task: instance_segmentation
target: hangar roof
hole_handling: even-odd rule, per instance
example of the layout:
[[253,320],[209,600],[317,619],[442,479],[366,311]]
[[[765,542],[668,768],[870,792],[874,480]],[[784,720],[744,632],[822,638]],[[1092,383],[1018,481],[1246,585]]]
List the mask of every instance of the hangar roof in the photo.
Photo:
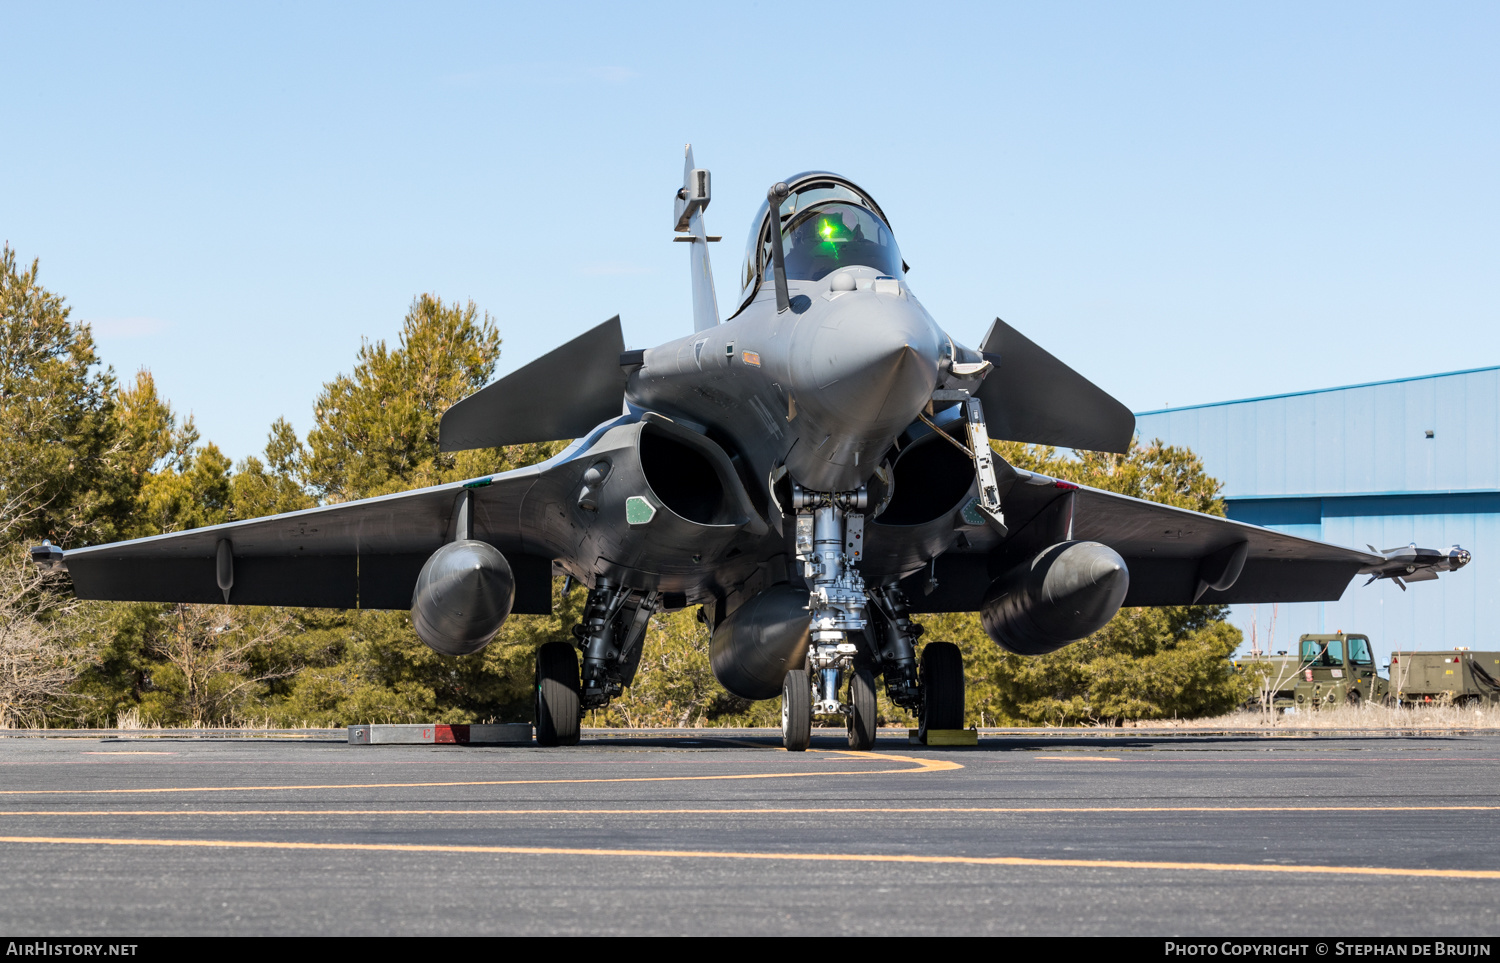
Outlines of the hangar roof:
[[1138,418],[1150,416],[1164,413],[1227,405],[1234,405],[1330,392],[1334,392],[1451,377],[1487,372],[1500,371],[1500,366],[1490,366],[1428,375],[1415,376],[1343,386],[1307,390],[1224,401],[1177,407],[1170,407],[1135,413]]
[[1172,445],[1191,447],[1203,459],[1208,472],[1224,482],[1226,498],[1296,497],[1500,491],[1500,365],[1439,374],[1138,413],[1137,430],[1143,441],[1158,437]]

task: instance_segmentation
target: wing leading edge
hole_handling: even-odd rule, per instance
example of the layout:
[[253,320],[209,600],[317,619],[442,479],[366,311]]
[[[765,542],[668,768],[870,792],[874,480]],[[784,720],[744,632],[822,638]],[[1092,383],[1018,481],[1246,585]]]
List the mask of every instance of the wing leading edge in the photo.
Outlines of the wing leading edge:
[[246,604],[375,609],[409,609],[418,573],[433,551],[456,538],[470,537],[491,543],[505,555],[516,579],[515,613],[543,614],[551,611],[552,558],[523,539],[520,519],[528,494],[558,459],[489,477],[308,510],[98,546],[63,551],[52,545],[32,550],[33,558],[44,567],[69,573],[78,598],[103,600]]
[[914,611],[977,611],[991,582],[1050,545],[1074,539],[1101,542],[1115,550],[1128,566],[1130,582],[1123,606],[1336,601],[1357,575],[1397,579],[1425,578],[1466,565],[1469,553],[1456,547],[1446,553],[1426,551],[1412,573],[1415,548],[1370,553],[1303,538],[1236,521],[1065,482],[1036,473],[1016,470],[1016,479],[1003,501],[1012,535],[987,550],[949,552],[938,559],[931,574],[939,584],[928,593],[926,570],[904,580]]

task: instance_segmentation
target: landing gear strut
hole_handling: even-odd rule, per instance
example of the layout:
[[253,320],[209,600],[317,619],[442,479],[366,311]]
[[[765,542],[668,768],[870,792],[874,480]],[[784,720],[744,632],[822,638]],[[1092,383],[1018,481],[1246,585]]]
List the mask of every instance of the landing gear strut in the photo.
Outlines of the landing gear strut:
[[632,681],[641,655],[641,647],[651,616],[657,608],[657,592],[636,592],[617,585],[601,577],[589,593],[580,623],[572,629],[583,658],[581,692],[583,710],[606,707]]
[[897,584],[893,583],[870,591],[871,608],[876,617],[871,619],[865,637],[871,641],[872,653],[885,679],[887,694],[894,704],[920,715],[923,698],[916,646],[924,631],[922,626],[911,621],[908,602]]

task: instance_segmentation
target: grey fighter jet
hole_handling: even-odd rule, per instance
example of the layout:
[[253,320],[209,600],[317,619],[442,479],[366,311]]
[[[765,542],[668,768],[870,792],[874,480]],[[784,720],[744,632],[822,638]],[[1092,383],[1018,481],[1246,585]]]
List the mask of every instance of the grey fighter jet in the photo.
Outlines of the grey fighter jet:
[[608,704],[634,678],[652,613],[695,605],[712,630],[711,667],[726,689],[747,699],[781,698],[785,746],[806,749],[814,715],[844,717],[851,747],[874,743],[877,678],[895,703],[915,711],[925,730],[962,727],[964,671],[956,645],[921,639],[920,613],[975,610],[995,643],[1025,656],[1051,652],[1102,627],[1122,606],[1337,600],[1356,575],[1417,581],[1467,564],[1463,549],[1362,552],[1094,489],[1012,467],[991,450],[990,438],[1121,453],[1131,445],[1135,419],[1124,406],[999,319],[973,348],[948,335],[916,299],[887,216],[869,193],[841,175],[809,171],[775,183],[751,226],[736,307],[720,322],[703,217],[711,199],[709,171],[695,167],[690,147],[674,211],[676,240],[689,244],[695,332],[654,348],[627,351],[616,317],[452,406],[440,420],[441,447],[449,451],[575,438],[562,454],[531,467],[405,493],[125,542],[65,550],[47,544],[32,551],[40,566],[68,572],[80,598],[410,610],[417,635],[438,652],[458,657],[484,648],[510,614],[549,612],[555,575],[588,589],[576,643],[548,642],[536,654],[536,732],[541,744],[574,744],[583,710]]

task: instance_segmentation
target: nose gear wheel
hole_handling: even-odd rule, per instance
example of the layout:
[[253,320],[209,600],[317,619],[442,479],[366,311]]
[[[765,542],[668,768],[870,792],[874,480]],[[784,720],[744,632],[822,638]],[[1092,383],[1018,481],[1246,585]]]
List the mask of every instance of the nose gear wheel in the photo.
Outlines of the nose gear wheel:
[[874,745],[877,729],[877,704],[875,679],[868,668],[859,668],[852,675],[849,686],[848,702],[849,710],[845,716],[849,748],[861,751],[870,750]]
[[809,747],[812,713],[812,689],[809,674],[804,668],[788,671],[783,685],[782,702],[782,731],[784,747],[789,751],[798,752],[804,751]]

